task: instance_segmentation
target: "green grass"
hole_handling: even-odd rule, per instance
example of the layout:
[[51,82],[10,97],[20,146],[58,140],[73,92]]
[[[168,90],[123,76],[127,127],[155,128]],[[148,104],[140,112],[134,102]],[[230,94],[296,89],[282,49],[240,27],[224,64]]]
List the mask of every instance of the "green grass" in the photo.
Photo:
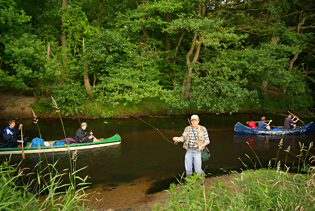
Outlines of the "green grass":
[[292,174],[280,170],[270,169],[260,169],[258,170],[247,170],[234,176],[230,183],[216,182],[213,186],[209,187],[203,185],[203,178],[197,175],[187,179],[187,183],[181,183],[178,185],[172,184],[166,192],[171,196],[166,206],[157,205],[155,210],[249,210],[315,210],[315,184],[314,175],[302,174]]
[[[155,210],[249,210],[315,210],[315,173],[314,169],[310,164],[314,158],[313,156],[308,160],[310,150],[313,145],[311,144],[309,148],[305,149],[303,144],[301,144],[300,154],[295,156],[299,159],[298,166],[293,170],[298,173],[289,173],[292,169],[285,164],[281,164],[277,157],[274,159],[276,164],[273,168],[271,162],[268,169],[263,168],[252,170],[246,170],[240,173],[236,173],[230,176],[230,182],[222,182],[218,180],[214,185],[204,186],[205,181],[203,177],[198,175],[188,178],[183,182],[183,177],[179,181],[179,185],[171,184],[170,188],[166,191],[170,198],[166,205],[157,205]],[[288,150],[284,150],[289,154],[293,154]],[[279,150],[283,146],[279,143]]]
[[[49,163],[44,164],[41,160],[30,173],[24,173],[27,171],[20,168],[20,164],[16,165],[12,165],[9,161],[3,162],[0,166],[0,210],[79,210],[91,210],[93,207],[89,201],[85,192],[88,184],[86,181],[87,178],[81,178],[76,174],[84,168],[77,170],[76,165],[77,157],[74,151],[71,156],[69,151],[70,164],[69,169],[65,169],[62,171],[58,171],[56,166],[59,162]],[[69,180],[69,183],[64,182]]]

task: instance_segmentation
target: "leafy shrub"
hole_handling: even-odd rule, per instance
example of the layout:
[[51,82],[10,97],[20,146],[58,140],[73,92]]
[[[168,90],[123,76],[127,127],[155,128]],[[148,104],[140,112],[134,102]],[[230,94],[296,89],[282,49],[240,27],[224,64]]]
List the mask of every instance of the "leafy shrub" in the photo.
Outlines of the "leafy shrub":
[[[67,116],[69,115],[73,115],[77,113],[80,113],[84,111],[84,106],[88,99],[85,91],[83,86],[82,86],[77,83],[73,83],[71,84],[63,84],[55,85],[53,90],[51,92],[51,96],[53,96],[57,103],[61,113]],[[49,98],[41,99],[37,104],[36,108],[40,109],[36,111],[42,112],[40,111],[46,111],[46,109],[55,111],[54,110],[53,103],[50,97]]]

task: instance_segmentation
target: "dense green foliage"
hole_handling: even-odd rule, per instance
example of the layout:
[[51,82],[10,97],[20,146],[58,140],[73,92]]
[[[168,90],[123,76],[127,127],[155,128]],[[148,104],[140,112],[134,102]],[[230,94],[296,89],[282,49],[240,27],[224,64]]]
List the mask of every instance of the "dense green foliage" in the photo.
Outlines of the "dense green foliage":
[[[39,103],[38,111],[45,111],[51,109],[48,102],[53,94],[64,115],[72,115],[76,113],[95,115],[95,110],[87,109],[100,107],[104,110],[113,110],[117,105],[131,107],[147,101],[158,101],[165,104],[167,111],[180,112],[193,108],[202,111],[217,113],[231,113],[246,110],[280,111],[288,109],[297,110],[308,110],[314,106],[314,61],[314,40],[315,6],[312,0],[277,0],[273,1],[247,0],[230,1],[178,0],[137,0],[133,1],[119,0],[84,0],[80,1],[38,0],[0,0],[0,73],[1,79],[0,86],[17,92],[32,93],[40,99],[48,98]],[[111,117],[113,113],[96,112],[96,116]]]

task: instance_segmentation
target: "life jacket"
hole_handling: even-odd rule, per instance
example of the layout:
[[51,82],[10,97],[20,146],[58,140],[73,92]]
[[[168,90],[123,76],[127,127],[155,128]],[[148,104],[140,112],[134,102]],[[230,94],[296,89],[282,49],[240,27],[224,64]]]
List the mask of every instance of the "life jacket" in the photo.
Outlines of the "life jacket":
[[[199,125],[197,129],[197,134],[195,134],[196,138],[197,138],[196,142],[198,149],[202,144],[203,146],[204,140],[204,136],[203,131],[205,127],[200,125]],[[184,131],[183,137],[184,135],[184,141],[183,148],[187,150],[188,149],[189,137],[189,131],[191,127],[192,126],[187,126]]]
[[257,129],[257,127],[254,121],[253,120],[251,121],[247,121],[247,123],[249,127]]
[[9,137],[13,137],[13,133],[17,130],[14,128],[11,129],[10,126],[8,126],[0,133],[3,134],[6,132]]

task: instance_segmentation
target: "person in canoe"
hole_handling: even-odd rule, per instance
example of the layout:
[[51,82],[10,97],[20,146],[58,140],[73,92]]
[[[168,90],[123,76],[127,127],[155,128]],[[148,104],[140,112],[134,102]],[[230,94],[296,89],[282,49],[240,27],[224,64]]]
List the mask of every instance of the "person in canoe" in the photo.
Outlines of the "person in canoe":
[[[296,128],[296,124],[295,123],[299,121],[299,118],[294,117],[292,120],[292,116],[291,114],[287,114],[289,115],[285,118],[284,125],[284,129],[294,129]],[[293,119],[297,118],[296,119],[296,120]]]
[[200,120],[198,115],[192,115],[191,118],[191,122],[192,126],[187,126],[184,131],[181,137],[173,137],[173,141],[176,142],[183,142],[183,148],[186,149],[185,160],[185,164],[186,176],[188,177],[192,175],[193,173],[193,164],[195,172],[201,175],[203,173],[202,168],[202,159],[201,157],[202,149],[207,146],[210,142],[207,130],[204,126],[199,125]]
[[260,121],[258,123],[258,129],[266,129],[270,130],[271,129],[270,124],[272,121],[271,119],[268,123],[268,125],[265,121],[267,120],[265,120],[265,116],[262,116]]
[[23,140],[19,140],[16,138],[18,134],[20,134],[21,129],[23,125],[21,124],[20,124],[18,129],[15,129],[16,122],[14,121],[16,120],[11,120],[10,119],[9,124],[1,133],[3,137],[3,147],[8,148],[12,148],[17,147],[22,144],[24,145],[22,146],[26,146],[27,142],[26,138],[23,138]]
[[88,133],[85,131],[87,127],[87,123],[82,121],[81,126],[77,131],[75,135],[75,141],[78,143],[82,143],[97,142],[98,140],[94,137],[92,132]]

